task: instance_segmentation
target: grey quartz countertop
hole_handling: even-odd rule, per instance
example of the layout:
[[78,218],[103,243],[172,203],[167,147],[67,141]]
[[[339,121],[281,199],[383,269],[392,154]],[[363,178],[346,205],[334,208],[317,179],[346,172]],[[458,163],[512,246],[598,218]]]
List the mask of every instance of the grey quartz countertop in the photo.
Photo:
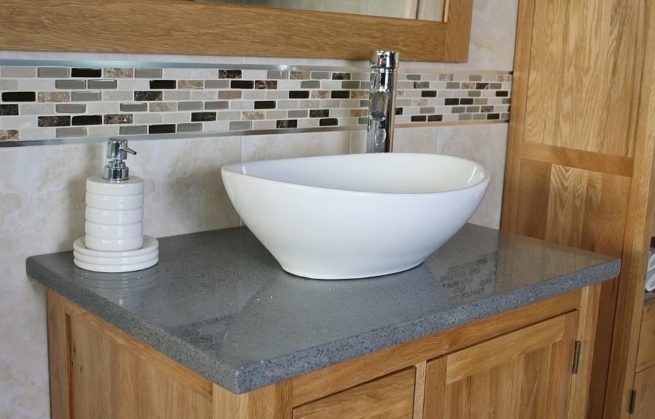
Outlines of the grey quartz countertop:
[[416,268],[397,274],[368,279],[332,281],[307,280],[285,273],[268,252],[245,227],[170,237],[160,239],[160,263],[151,269],[125,274],[94,273],[74,267],[72,251],[31,257],[26,262],[28,275],[51,289],[230,391],[242,393],[388,347],[551,297],[617,276],[620,268],[620,260],[584,251],[567,248],[468,224],[450,241]]

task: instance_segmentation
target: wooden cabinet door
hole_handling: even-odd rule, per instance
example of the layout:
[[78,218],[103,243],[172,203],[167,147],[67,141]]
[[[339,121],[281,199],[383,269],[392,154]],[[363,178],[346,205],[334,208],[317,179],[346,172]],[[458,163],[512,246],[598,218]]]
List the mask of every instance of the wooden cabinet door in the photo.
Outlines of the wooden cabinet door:
[[655,365],[636,374],[635,379],[634,387],[636,394],[634,413],[634,419],[652,419],[655,411]]
[[487,341],[428,362],[426,376],[426,388],[424,410],[424,419],[438,418],[449,419],[491,419],[562,418],[566,417],[577,321],[577,312],[571,312]]

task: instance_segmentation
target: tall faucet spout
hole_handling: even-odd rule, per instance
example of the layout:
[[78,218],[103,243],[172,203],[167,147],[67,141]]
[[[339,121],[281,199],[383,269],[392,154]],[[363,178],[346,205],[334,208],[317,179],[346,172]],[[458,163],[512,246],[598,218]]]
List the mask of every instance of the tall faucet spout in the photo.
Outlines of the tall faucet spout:
[[379,152],[390,152],[393,148],[393,140],[395,113],[396,84],[399,54],[394,51],[383,51],[379,50],[372,53],[370,63],[371,68],[370,81],[367,140],[366,151],[370,153]]

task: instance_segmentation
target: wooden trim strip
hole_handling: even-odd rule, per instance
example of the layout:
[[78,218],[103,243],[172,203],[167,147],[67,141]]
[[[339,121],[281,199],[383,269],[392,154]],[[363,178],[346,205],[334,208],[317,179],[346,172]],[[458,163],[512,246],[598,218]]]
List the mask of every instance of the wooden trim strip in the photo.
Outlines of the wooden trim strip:
[[184,0],[3,0],[0,18],[0,50],[111,52],[204,55],[280,56],[318,58],[368,59],[370,50],[377,47],[398,50],[404,60],[425,61],[462,62],[467,61],[472,9],[472,0],[449,1],[449,23],[440,22],[270,8],[214,3],[203,3]]
[[600,153],[539,144],[526,142],[523,142],[520,149],[521,153],[521,158],[531,160],[544,162],[603,173],[622,176],[631,177],[633,173],[633,165],[634,159],[630,157],[610,155]]

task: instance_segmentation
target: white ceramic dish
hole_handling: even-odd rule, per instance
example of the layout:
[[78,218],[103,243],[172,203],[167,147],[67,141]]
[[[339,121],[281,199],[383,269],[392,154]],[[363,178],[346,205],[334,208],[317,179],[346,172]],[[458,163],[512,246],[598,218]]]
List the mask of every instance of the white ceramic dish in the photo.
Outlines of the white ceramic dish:
[[418,265],[456,233],[468,220],[481,201],[489,182],[489,173],[481,164],[451,156],[423,154],[379,153],[301,158],[233,164],[222,168],[222,178],[229,197],[247,226],[272,254],[286,271],[304,277],[320,279],[341,279],[377,276],[402,271]]

